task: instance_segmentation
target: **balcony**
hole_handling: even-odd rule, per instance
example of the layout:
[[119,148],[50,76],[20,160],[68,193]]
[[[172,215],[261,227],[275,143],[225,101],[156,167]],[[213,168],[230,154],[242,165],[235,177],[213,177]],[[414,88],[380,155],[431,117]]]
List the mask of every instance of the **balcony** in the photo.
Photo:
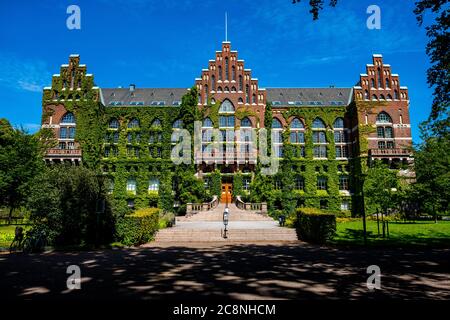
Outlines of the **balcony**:
[[412,151],[408,149],[397,148],[391,149],[385,148],[387,149],[370,149],[370,155],[376,157],[408,157],[412,156]]
[[47,152],[47,156],[72,156],[81,157],[81,150],[79,149],[49,149]]

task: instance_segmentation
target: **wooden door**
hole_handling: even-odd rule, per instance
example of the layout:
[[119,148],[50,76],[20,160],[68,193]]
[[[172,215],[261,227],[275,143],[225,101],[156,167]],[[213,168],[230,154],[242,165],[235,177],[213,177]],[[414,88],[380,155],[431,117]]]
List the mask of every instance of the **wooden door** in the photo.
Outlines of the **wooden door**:
[[232,184],[230,183],[222,183],[221,202],[224,203],[231,203],[232,197]]

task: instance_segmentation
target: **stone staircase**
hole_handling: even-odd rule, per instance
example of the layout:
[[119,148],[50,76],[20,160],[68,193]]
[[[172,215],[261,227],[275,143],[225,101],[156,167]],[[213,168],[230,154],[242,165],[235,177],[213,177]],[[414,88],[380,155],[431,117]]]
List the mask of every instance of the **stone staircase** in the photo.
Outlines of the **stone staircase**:
[[178,243],[201,242],[237,242],[241,243],[264,242],[287,242],[298,241],[295,229],[279,227],[277,222],[268,216],[256,212],[241,210],[237,208],[234,204],[229,204],[229,221],[227,234],[227,238],[224,238],[223,212],[225,208],[225,204],[219,204],[215,209],[208,211],[201,212],[189,217],[177,217],[175,227],[163,229],[158,232],[155,239],[155,243]]

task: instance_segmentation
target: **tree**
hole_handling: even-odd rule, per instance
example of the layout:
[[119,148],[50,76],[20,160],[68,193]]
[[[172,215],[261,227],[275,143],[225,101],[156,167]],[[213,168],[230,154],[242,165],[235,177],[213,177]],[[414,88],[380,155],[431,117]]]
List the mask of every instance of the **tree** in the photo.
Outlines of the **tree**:
[[431,212],[437,217],[437,211],[445,212],[449,210],[450,192],[450,155],[448,151],[450,150],[450,137],[446,136],[438,137],[434,136],[424,137],[424,142],[418,147],[415,153],[415,162],[416,182],[414,186],[419,202],[426,211]]
[[0,205],[9,207],[9,224],[11,221],[13,211],[23,205],[26,198],[30,190],[30,181],[43,169],[43,163],[42,158],[46,147],[48,143],[48,139],[39,139],[42,137],[48,137],[47,133],[40,133],[33,135],[27,134],[23,129],[14,129],[6,119],[0,119]]
[[372,212],[376,210],[380,210],[385,213],[386,213],[389,208],[395,207],[396,192],[398,192],[399,186],[399,179],[397,175],[397,171],[389,169],[387,166],[376,160],[368,170],[368,171],[364,181],[364,186],[365,202],[366,206],[370,208]]
[[[430,115],[428,120],[425,124],[430,131],[437,135],[446,135],[450,134],[450,113],[449,109],[450,97],[450,49],[450,35],[449,31],[450,21],[450,11],[448,7],[450,0],[415,0],[416,7],[414,11],[419,25],[422,26],[425,14],[430,13],[434,16],[434,23],[426,27],[427,34],[429,41],[426,46],[426,51],[429,57],[432,65],[427,71],[427,81],[430,87],[434,89],[433,96],[433,101]],[[323,8],[325,0],[309,0],[311,11],[314,20],[319,19],[319,13]],[[330,0],[330,6],[335,7],[339,0]],[[302,0],[293,0],[293,3],[300,3]]]
[[30,221],[32,225],[33,235],[37,229],[45,232],[49,244],[56,245],[84,245],[108,243],[112,240],[114,229],[114,223],[113,210],[110,204],[104,177],[96,172],[85,167],[65,165],[56,165],[51,167],[47,167],[32,180],[32,187],[28,196],[27,205],[30,211]]

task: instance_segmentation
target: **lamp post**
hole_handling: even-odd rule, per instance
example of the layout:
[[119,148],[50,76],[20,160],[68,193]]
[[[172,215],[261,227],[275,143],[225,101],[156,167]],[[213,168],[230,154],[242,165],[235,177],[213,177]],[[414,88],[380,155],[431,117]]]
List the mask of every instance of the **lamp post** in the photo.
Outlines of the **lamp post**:
[[229,219],[229,212],[228,207],[226,207],[223,214],[223,223],[225,228],[224,229],[224,234],[223,236],[226,240],[227,238],[227,227]]

